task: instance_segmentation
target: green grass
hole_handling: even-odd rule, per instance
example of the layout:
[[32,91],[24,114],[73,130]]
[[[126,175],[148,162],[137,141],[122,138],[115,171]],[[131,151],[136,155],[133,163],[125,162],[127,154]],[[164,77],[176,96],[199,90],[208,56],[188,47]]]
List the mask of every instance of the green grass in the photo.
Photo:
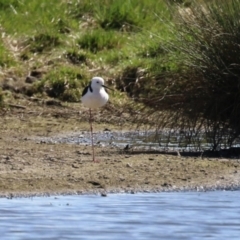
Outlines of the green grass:
[[144,20],[146,19],[147,15],[142,8],[141,4],[136,4],[136,1],[125,1],[118,0],[114,1],[106,1],[105,5],[110,5],[110,8],[108,9],[104,7],[100,7],[97,13],[98,17],[98,21],[100,25],[103,29],[113,29],[125,31],[133,31],[131,30],[142,28]]
[[75,67],[65,66],[62,67],[57,67],[48,72],[42,80],[41,82],[37,82],[37,83],[33,85],[32,92],[32,93],[36,92],[36,93],[40,92],[41,93],[45,92],[49,97],[55,98],[59,98],[60,100],[72,102],[79,101],[80,97],[81,97],[81,93],[80,89],[84,87],[87,84],[88,80],[88,75],[84,72]]
[[0,43],[0,67],[8,68],[15,65],[15,61],[9,50],[5,48],[4,44],[1,40]]
[[156,22],[155,13],[161,13],[167,16],[166,6],[163,1],[152,1],[142,0],[138,1],[130,0],[125,1],[117,0],[111,0],[91,1],[83,0],[81,1],[72,1],[72,3],[68,5],[68,12],[70,16],[74,19],[86,21],[91,22],[91,26],[97,26],[107,30],[135,31],[139,31],[144,29],[144,27],[154,26]]
[[88,60],[88,58],[89,58],[87,53],[79,49],[69,49],[71,50],[67,50],[65,54],[66,59],[72,64],[75,65],[82,64],[86,64]]
[[[60,1],[56,0],[51,1],[41,0],[30,1],[26,0],[17,1],[1,1],[2,5],[0,9],[0,23],[5,34],[18,44],[19,52],[19,58],[18,65],[22,65],[31,67],[36,65],[40,66],[46,57],[51,58],[64,58],[72,64],[79,64],[83,62],[90,68],[97,68],[96,64],[106,68],[120,63],[121,66],[116,66],[116,74],[124,66],[139,59],[139,54],[142,50],[142,43],[147,44],[150,32],[154,33],[166,28],[157,19],[156,13],[167,15],[166,6],[162,1],[155,2],[146,0],[136,1],[129,0],[124,2],[117,0],[88,1],[86,0]],[[164,31],[163,38],[167,37],[166,31]],[[69,54],[65,53],[71,49]],[[100,70],[99,74],[103,74]]]
[[27,41],[26,42],[29,51],[33,53],[41,53],[44,51],[49,51],[58,46],[61,44],[59,37],[59,36],[56,35],[46,34],[41,33],[31,38]]
[[19,6],[19,1],[17,0],[1,0],[0,5],[0,11],[7,11],[15,8]]
[[78,39],[77,42],[80,48],[89,50],[90,52],[95,53],[96,53],[103,50],[107,50],[115,48],[116,49],[120,48],[123,43],[123,40],[121,35],[115,32],[111,31],[106,32],[100,29],[96,29],[98,30],[93,30],[89,32],[87,32]]
[[[0,69],[2,73],[0,80],[1,85],[5,80],[4,75],[11,73],[14,79],[24,79],[29,72],[36,70],[42,72],[41,77],[33,84],[28,83],[20,89],[28,89],[20,94],[57,98],[63,101],[79,101],[83,87],[95,75],[99,75],[107,80],[111,80],[117,91],[112,95],[112,99],[115,103],[136,101],[147,110],[145,117],[139,115],[142,121],[148,121],[150,115],[156,117],[157,127],[162,128],[166,127],[182,129],[203,129],[207,131],[214,130],[217,136],[222,136],[224,131],[230,133],[229,147],[240,134],[240,126],[238,122],[240,110],[239,85],[240,73],[239,69],[240,61],[240,2],[235,0],[187,1],[111,0],[94,1],[90,0],[74,0],[70,1],[48,0],[1,0],[0,5],[0,29],[2,38],[0,42]],[[218,139],[213,138],[214,149],[218,144]],[[129,97],[132,101],[120,101]]]
[[[161,43],[173,37],[169,35],[166,24],[162,24],[159,18],[170,19],[170,15],[163,0],[157,2],[145,0],[136,1],[130,0],[126,1],[114,0],[90,1],[85,0],[61,1],[55,0],[51,1],[43,0],[30,1],[26,0],[13,1],[1,1],[2,5],[0,9],[0,23],[5,36],[10,40],[9,44],[0,44],[0,65],[6,68],[15,67],[14,73],[18,73],[22,76],[28,72],[37,69],[44,72],[40,80],[31,87],[27,86],[28,91],[21,93],[29,95],[40,95],[58,98],[65,101],[76,101],[83,87],[80,80],[76,82],[76,76],[75,71],[87,73],[93,70],[94,74],[87,74],[87,77],[83,77],[85,82],[95,75],[100,75],[107,79],[117,79],[128,70],[136,67],[150,69],[154,66],[155,59],[162,57],[161,52],[155,54]],[[114,98],[123,97],[126,93],[115,94]],[[161,40],[157,34],[161,31]],[[66,71],[67,67],[72,74]],[[13,51],[12,45],[16,46]]]

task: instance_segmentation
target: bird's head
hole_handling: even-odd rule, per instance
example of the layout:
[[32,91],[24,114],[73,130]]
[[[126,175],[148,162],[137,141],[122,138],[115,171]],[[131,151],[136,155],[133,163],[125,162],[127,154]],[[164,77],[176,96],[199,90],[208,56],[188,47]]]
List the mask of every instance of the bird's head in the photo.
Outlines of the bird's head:
[[93,77],[91,81],[91,86],[93,89],[97,89],[106,88],[111,89],[107,87],[104,85],[104,79],[100,77]]
[[102,89],[100,88],[104,87],[104,79],[100,77],[93,77],[91,81],[91,87],[94,89]]

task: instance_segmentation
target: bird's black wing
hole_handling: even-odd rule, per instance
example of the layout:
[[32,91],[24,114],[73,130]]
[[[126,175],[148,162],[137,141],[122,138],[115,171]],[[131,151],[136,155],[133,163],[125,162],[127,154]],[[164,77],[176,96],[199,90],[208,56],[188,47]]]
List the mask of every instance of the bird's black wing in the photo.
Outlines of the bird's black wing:
[[82,98],[88,91],[89,86],[86,86],[83,91],[82,94]]
[[82,93],[82,98],[86,93],[87,95],[88,89],[92,92],[93,92],[93,90],[91,86],[91,82],[87,87],[85,87]]

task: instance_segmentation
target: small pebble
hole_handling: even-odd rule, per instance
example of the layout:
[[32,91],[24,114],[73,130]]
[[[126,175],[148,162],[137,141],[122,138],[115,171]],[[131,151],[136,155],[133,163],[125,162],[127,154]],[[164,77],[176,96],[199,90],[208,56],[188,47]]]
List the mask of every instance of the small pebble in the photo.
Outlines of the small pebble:
[[107,195],[104,191],[104,193],[101,193],[102,198],[103,197],[107,197]]

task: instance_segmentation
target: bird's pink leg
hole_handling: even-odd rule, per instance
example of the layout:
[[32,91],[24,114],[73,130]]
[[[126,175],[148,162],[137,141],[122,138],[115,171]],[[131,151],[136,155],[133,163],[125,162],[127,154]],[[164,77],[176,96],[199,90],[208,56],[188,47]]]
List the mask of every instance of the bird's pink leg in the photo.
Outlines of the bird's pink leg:
[[95,158],[95,154],[93,140],[93,132],[92,123],[93,119],[92,116],[91,107],[89,110],[90,116],[89,120],[90,124],[91,137],[92,147],[92,151],[93,161],[96,162]]

